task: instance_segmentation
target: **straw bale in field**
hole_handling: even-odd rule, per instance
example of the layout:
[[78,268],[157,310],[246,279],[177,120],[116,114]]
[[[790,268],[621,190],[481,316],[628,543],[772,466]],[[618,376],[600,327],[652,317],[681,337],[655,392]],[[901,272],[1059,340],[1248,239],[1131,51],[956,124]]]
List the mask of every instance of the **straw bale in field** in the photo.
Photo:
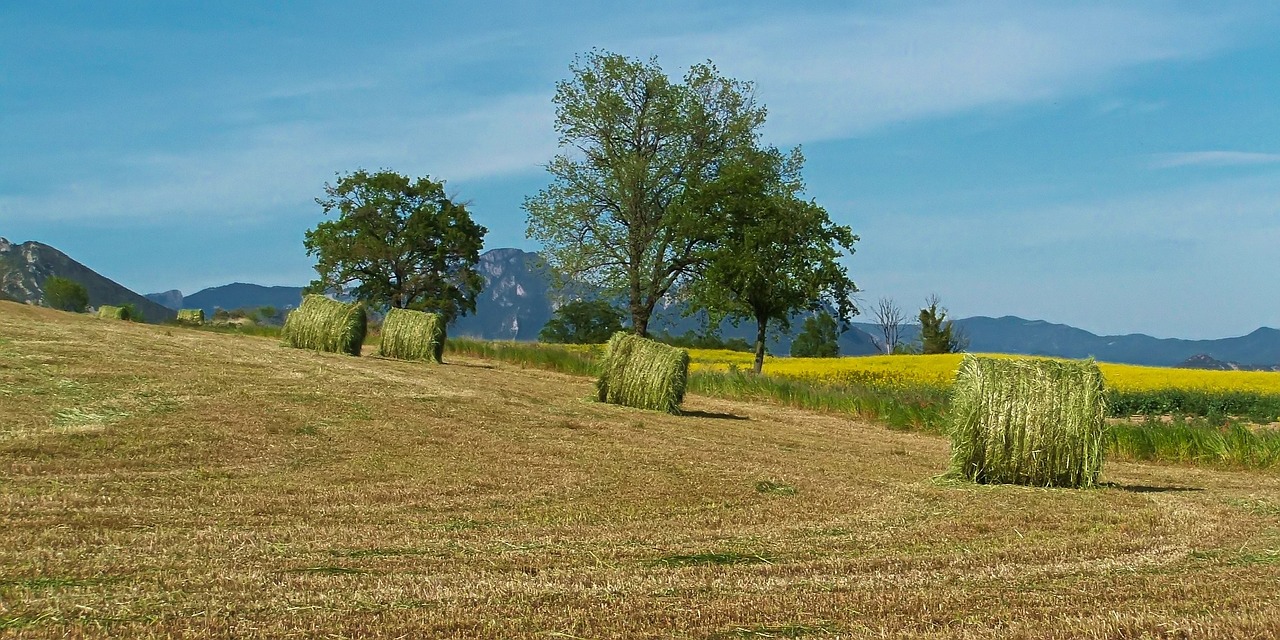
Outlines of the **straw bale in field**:
[[101,305],[98,309],[98,318],[122,320],[130,320],[129,310],[125,307],[108,305]]
[[1106,409],[1103,379],[1096,362],[1025,358],[1013,359],[966,356],[961,364],[952,391],[949,425],[952,444],[952,472],[979,483],[1007,483],[1038,486],[1084,487],[1096,484],[1101,470]]
[[603,369],[597,382],[598,399],[604,402],[677,414],[684,395],[689,367],[688,351],[620,331],[610,339],[605,353]]
[[185,324],[197,326],[203,325],[205,321],[205,314],[203,309],[182,309],[177,312],[177,322],[180,324]]
[[441,314],[402,309],[392,308],[383,321],[379,352],[379,356],[415,360],[430,360],[441,363],[445,340],[445,321]]
[[289,313],[283,329],[283,336],[286,346],[359,356],[367,328],[367,320],[364,306],[358,303],[346,304],[321,295],[307,295],[298,308]]

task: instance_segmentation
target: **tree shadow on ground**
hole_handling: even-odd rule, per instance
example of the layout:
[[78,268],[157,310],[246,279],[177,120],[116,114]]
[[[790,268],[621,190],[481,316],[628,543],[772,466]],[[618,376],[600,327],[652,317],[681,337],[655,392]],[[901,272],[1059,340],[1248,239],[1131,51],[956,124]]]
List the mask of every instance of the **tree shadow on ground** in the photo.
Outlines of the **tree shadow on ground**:
[[731,414],[701,411],[695,410],[691,411],[681,410],[680,416],[689,417],[725,420],[730,420],[749,421],[750,417]]

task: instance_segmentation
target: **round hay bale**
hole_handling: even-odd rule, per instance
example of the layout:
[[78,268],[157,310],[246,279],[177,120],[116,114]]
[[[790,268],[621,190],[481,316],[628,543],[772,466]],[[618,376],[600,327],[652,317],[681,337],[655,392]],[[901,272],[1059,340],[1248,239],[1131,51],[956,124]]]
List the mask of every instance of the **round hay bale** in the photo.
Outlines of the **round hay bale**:
[[978,483],[1004,483],[1048,487],[1085,487],[1097,484],[1103,461],[1103,439],[1107,412],[1103,377],[1095,362],[1027,358],[1009,359],[966,355],[960,366],[952,392],[949,425],[952,444],[951,472]]
[[105,305],[101,305],[98,309],[98,318],[120,320],[130,320],[129,309],[121,306]]
[[379,355],[392,358],[441,362],[446,337],[444,317],[440,314],[403,309],[392,308],[384,318],[379,349]]
[[367,328],[367,320],[364,305],[359,303],[346,304],[320,295],[306,295],[298,308],[289,313],[283,329],[283,337],[286,345],[290,347],[337,353],[344,353],[355,356],[360,354]]
[[625,332],[618,332],[610,339],[606,349],[603,366],[597,385],[598,399],[603,402],[676,414],[683,400],[688,374],[689,356],[687,351]]
[[203,309],[182,309],[177,312],[177,323],[196,326],[202,326],[205,321],[205,314]]

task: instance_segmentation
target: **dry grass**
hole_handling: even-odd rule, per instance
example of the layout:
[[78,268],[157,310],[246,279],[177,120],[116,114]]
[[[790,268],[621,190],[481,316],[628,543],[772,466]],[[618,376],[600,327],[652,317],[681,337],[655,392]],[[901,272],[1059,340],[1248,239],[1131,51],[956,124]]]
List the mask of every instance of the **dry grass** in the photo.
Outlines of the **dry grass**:
[[689,396],[680,417],[589,402],[593,381],[463,358],[443,367],[284,349],[276,340],[122,323],[0,302],[0,637],[553,637],[1265,638],[1280,635],[1280,478],[1270,474],[1108,463],[1103,488],[1083,491],[949,484],[932,479],[947,468],[946,441],[825,415]]

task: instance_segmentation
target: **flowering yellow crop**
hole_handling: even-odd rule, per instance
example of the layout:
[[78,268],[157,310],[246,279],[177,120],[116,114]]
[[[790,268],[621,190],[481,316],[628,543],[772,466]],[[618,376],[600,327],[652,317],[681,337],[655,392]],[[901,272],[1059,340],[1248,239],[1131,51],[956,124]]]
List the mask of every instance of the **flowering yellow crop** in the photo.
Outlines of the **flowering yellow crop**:
[[[888,386],[915,385],[949,386],[953,380],[962,358],[961,354],[868,356],[833,358],[808,358],[766,357],[763,370],[766,374],[835,383],[842,382],[870,383]],[[1197,389],[1211,391],[1252,391],[1261,393],[1280,394],[1280,372],[1216,371],[1099,363],[1108,384],[1120,390],[1135,391],[1166,389]],[[740,352],[690,349],[693,370],[725,371],[731,368],[746,370],[752,366],[753,354]],[[992,354],[996,357],[1011,358],[1019,356]]]

